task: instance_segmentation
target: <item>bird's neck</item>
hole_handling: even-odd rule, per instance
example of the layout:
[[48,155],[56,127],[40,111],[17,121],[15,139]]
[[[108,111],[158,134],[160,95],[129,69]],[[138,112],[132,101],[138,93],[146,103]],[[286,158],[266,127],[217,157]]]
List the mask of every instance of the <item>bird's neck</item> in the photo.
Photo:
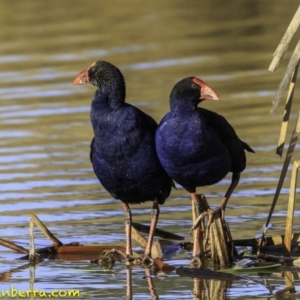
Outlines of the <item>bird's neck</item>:
[[170,107],[172,115],[182,117],[182,116],[187,117],[192,115],[197,114],[197,105],[193,105],[190,103],[189,103],[182,101],[171,101],[170,103]]
[[113,109],[111,110],[115,110],[119,108],[124,104],[125,100],[125,91],[119,89],[115,89],[113,88],[109,90],[104,90],[98,89],[95,93],[94,98],[92,104],[93,105],[97,107],[100,106],[108,106],[106,107]]

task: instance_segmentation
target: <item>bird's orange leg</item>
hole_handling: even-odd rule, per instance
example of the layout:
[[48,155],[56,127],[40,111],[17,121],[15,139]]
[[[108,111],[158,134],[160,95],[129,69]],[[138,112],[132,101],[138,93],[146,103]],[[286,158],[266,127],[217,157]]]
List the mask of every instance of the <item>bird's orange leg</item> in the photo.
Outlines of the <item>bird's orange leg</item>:
[[125,225],[126,243],[126,256],[128,259],[131,255],[132,257],[132,248],[131,235],[132,217],[131,211],[129,206],[127,203],[123,202],[122,203],[123,207],[125,216]]
[[152,263],[151,252],[152,245],[156,227],[160,211],[158,201],[156,197],[155,200],[153,202],[153,206],[151,214],[151,223],[147,243],[142,261],[143,264],[147,264]]
[[[201,265],[200,254],[200,234],[201,229],[198,225],[196,229],[194,232],[194,237],[193,252],[192,256],[193,255],[192,259],[190,263],[193,265]],[[201,203],[195,191],[191,195],[192,200],[194,203],[194,207],[193,216],[195,216],[197,220],[199,218]]]
[[[231,183],[225,195],[221,200],[220,205],[215,209],[213,211],[210,215],[207,222],[205,238],[208,239],[208,234],[209,228],[213,220],[213,218],[216,214],[221,213],[221,217],[223,221],[224,220],[225,214],[225,208],[230,197],[232,193],[238,184],[239,182],[240,177],[240,173],[233,173]],[[197,229],[199,226],[201,220],[204,216],[205,215],[201,214],[194,223],[193,228],[192,226],[191,231]]]
[[213,219],[213,216],[219,213],[221,213],[221,217],[223,221],[224,220],[225,214],[225,209],[229,199],[232,193],[238,184],[239,182],[240,177],[240,173],[233,173],[232,176],[232,180],[230,185],[225,195],[221,200],[220,205],[214,210],[213,211],[208,220],[207,227],[208,229]]

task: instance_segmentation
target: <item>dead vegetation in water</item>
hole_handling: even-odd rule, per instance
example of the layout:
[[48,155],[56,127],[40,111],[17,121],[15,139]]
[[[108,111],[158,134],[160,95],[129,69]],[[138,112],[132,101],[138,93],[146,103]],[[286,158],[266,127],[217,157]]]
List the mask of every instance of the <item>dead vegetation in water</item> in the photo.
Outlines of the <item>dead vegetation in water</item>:
[[[164,252],[171,248],[174,254],[180,250],[186,251],[188,256],[193,246],[192,241],[186,241],[184,237],[157,228],[155,235],[159,238],[153,245],[152,251],[154,260],[154,264],[152,268],[145,268],[145,276],[152,296],[157,296],[153,282],[153,278],[161,276],[165,276],[169,273],[173,272],[182,277],[187,277],[194,278],[194,295],[204,299],[208,293],[213,293],[217,290],[223,295],[235,280],[243,280],[247,285],[247,279],[244,274],[250,272],[273,272],[279,270],[285,265],[286,261],[283,257],[279,257],[268,254],[264,257],[257,257],[253,254],[249,255],[248,259],[235,256],[239,263],[233,264],[233,268],[224,269],[220,271],[214,271],[219,268],[210,264],[210,268],[176,267],[171,265],[172,257],[169,257],[169,264],[164,262]],[[60,240],[34,215],[30,215],[30,229],[31,240],[34,244],[34,237],[32,231],[34,224],[38,227],[53,244],[47,247],[35,249],[34,245],[31,245],[30,250],[34,249],[34,253],[30,253],[27,249],[16,244],[0,238],[0,244],[24,255],[17,259],[27,260],[25,265],[0,274],[0,281],[4,282],[10,280],[12,274],[19,272],[29,267],[33,275],[34,269],[40,265],[44,259],[54,259],[75,261],[78,260],[87,260],[94,264],[97,264],[102,270],[112,271],[117,264],[125,264],[125,247],[114,245],[83,245],[77,242],[65,244]],[[142,234],[149,232],[149,226],[137,223],[133,223],[133,237],[140,245],[142,249],[146,244],[146,239]],[[266,238],[262,250],[280,246],[284,237],[280,237]],[[241,240],[231,241],[231,243],[244,246],[258,247],[260,243],[260,239],[245,239]],[[126,266],[127,283],[126,286],[126,295],[132,295],[132,271],[133,266]],[[293,244],[298,245],[300,238],[300,234],[295,234]],[[284,296],[287,291],[293,291],[289,285],[287,290],[281,291]],[[270,287],[266,285],[267,290],[271,292],[274,287]],[[238,274],[243,272],[243,278]],[[30,281],[34,282],[34,278]]]
[[[176,267],[164,262],[164,250],[171,247],[174,253],[181,249],[190,253],[194,242],[187,240],[183,237],[160,229],[156,229],[155,235],[161,238],[153,244],[152,253],[154,260],[154,276],[147,267],[145,273],[151,295],[153,298],[157,297],[153,283],[152,278],[162,272],[166,274],[175,270],[177,275],[194,278],[194,295],[199,299],[207,299],[206,295],[223,295],[234,280],[246,280],[237,273],[274,271],[279,268],[285,272],[285,279],[287,287],[275,293],[277,299],[285,297],[296,298],[297,294],[293,285],[293,271],[297,271],[300,261],[299,255],[300,233],[293,233],[293,221],[298,172],[300,165],[300,161],[294,161],[291,179],[290,192],[288,205],[285,235],[277,236],[266,236],[268,226],[276,205],[300,132],[300,111],[292,134],[275,194],[270,209],[262,237],[257,239],[233,240],[227,223],[219,216],[215,216],[211,225],[207,229],[207,218],[210,214],[211,210],[204,196],[200,196],[202,200],[202,211],[203,217],[198,220],[200,228],[201,242],[200,248],[202,253],[203,264],[201,268],[181,267]],[[0,238],[0,245],[24,255],[18,259],[30,261],[24,265],[0,274],[0,282],[8,281],[13,273],[37,266],[46,258],[68,260],[88,260],[106,269],[112,269],[116,262],[123,262],[125,255],[125,247],[114,245],[83,245],[77,242],[65,244],[61,241],[34,215],[30,215],[30,250],[9,241]],[[287,90],[288,90],[279,139],[276,152],[279,156],[283,155],[285,141],[292,105],[300,58],[300,40],[294,51],[274,98],[272,112],[276,111]],[[300,6],[274,54],[269,70],[274,71],[280,62],[300,24]],[[47,247],[36,249],[34,244],[33,225],[38,226],[52,244]],[[144,248],[146,244],[146,240],[141,233],[149,233],[149,226],[133,223],[132,234],[133,238]],[[132,268],[128,267],[126,271],[127,275],[127,284],[126,297],[132,295]],[[252,247],[252,253],[237,254],[236,246],[245,247]],[[210,280],[210,288],[208,294],[206,280]],[[273,289],[270,285],[266,284],[268,291],[272,293]],[[223,268],[222,272],[213,270],[221,266]],[[275,249],[280,254],[273,254]],[[196,219],[194,215],[194,224]]]
[[[93,262],[102,261],[118,261],[120,262],[125,260],[125,247],[116,245],[95,244],[91,245],[83,245],[77,242],[65,244],[54,235],[42,222],[36,215],[30,215],[30,250],[4,239],[0,238],[0,245],[8,248],[12,250],[25,255],[18,258],[18,260],[36,260],[30,258],[37,256],[40,260],[45,259],[84,260],[93,260]],[[193,245],[193,241],[188,241],[182,236],[171,233],[160,229],[155,230],[155,236],[160,237],[153,244],[152,251],[152,255],[154,259],[154,267],[161,269],[168,268],[173,269],[175,268],[163,262],[164,255],[164,251],[168,249],[175,255],[178,251],[182,250],[188,253],[192,250]],[[277,252],[284,248],[283,242],[284,236],[265,237],[261,250],[264,250],[257,256],[253,254],[248,255],[255,259],[263,259],[267,261],[271,261],[281,263],[288,261],[300,261],[299,257],[288,257],[272,255],[272,252],[275,248]],[[149,226],[133,222],[132,233],[133,238],[138,242],[142,249],[146,246],[147,240],[142,234],[144,233],[148,234],[149,230]],[[33,228],[33,224],[37,226],[51,242],[53,244],[46,247],[35,249],[34,245]],[[231,246],[253,247],[254,251],[261,245],[261,239],[252,239],[229,240]],[[206,254],[206,260],[212,268],[218,268],[219,264],[211,260],[210,251],[210,241],[204,241],[207,247]],[[293,234],[292,244],[295,248],[299,246],[300,242],[300,233]],[[235,261],[241,257],[235,250],[233,257]],[[226,267],[234,264],[229,263]],[[214,219],[212,224],[216,223]],[[216,227],[220,226],[217,223]],[[210,230],[215,232],[215,229]]]

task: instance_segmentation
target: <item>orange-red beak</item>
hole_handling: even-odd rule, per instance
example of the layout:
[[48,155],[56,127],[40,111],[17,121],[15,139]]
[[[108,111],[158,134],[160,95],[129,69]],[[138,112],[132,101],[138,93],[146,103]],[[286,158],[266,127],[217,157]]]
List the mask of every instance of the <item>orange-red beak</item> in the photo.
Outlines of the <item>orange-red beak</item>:
[[76,85],[86,84],[89,83],[88,70],[89,69],[86,69],[84,70],[77,75],[73,81],[73,84]]
[[195,77],[194,79],[193,77],[193,82],[200,86],[201,88],[200,100],[219,100],[219,97],[217,93],[210,87],[204,82],[201,80]]
[[89,69],[96,64],[95,63],[95,62],[87,68],[82,71],[77,75],[73,81],[73,84],[76,85],[86,84],[90,82],[88,74]]

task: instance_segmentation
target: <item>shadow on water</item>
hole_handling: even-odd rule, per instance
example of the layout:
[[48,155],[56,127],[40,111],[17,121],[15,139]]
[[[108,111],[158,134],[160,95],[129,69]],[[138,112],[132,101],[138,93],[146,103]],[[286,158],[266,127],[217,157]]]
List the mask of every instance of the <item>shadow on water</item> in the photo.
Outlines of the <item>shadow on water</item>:
[[[28,213],[38,214],[51,230],[66,242],[123,244],[125,239],[121,204],[112,199],[95,178],[89,160],[89,147],[92,134],[89,118],[90,101],[95,89],[91,85],[78,88],[72,86],[72,80],[82,69],[96,60],[107,60],[120,67],[125,76],[127,88],[127,101],[139,107],[159,121],[168,110],[168,96],[176,81],[187,76],[199,76],[220,93],[220,102],[200,104],[225,116],[235,128],[240,137],[255,149],[256,155],[248,155],[248,167],[243,174],[239,185],[229,202],[226,215],[234,239],[253,237],[264,224],[283,162],[275,155],[281,112],[270,118],[271,101],[283,72],[287,58],[274,74],[267,71],[273,53],[299,4],[294,0],[285,5],[278,1],[216,1],[188,3],[180,1],[141,2],[137,0],[115,1],[115,5],[105,1],[89,0],[83,3],[69,0],[49,1],[0,1],[0,42],[0,199],[1,203],[0,236],[28,247]],[[113,272],[104,271],[86,261],[47,260],[36,267],[34,288],[49,291],[56,289],[79,289],[84,298],[121,299],[126,295],[127,277],[132,277],[132,299],[150,299],[155,290],[160,299],[192,299],[194,291],[199,294],[199,299],[244,299],[248,297],[273,298],[263,280],[267,280],[278,289],[284,287],[283,273],[273,273],[263,276],[256,274],[247,275],[248,282],[193,279],[180,276],[173,272],[164,276],[148,276],[142,268],[125,270],[113,276]],[[159,227],[188,238],[191,225],[191,205],[187,192],[179,187],[161,209]],[[22,290],[30,287],[29,268],[22,268],[24,262],[16,261],[17,255],[0,248],[1,277],[0,290],[7,290],[12,286]],[[284,232],[286,205],[289,189],[289,172],[272,221],[274,232]],[[230,181],[230,175],[213,187],[206,187],[198,191],[205,194],[212,207],[218,204]],[[149,219],[150,207],[148,203],[133,207],[134,222],[145,223]],[[187,266],[189,259],[185,253],[179,252],[169,262],[176,266]],[[41,233],[35,232],[36,245],[46,246]],[[121,270],[123,265],[117,263],[115,268]],[[295,216],[300,213],[296,206]]]

